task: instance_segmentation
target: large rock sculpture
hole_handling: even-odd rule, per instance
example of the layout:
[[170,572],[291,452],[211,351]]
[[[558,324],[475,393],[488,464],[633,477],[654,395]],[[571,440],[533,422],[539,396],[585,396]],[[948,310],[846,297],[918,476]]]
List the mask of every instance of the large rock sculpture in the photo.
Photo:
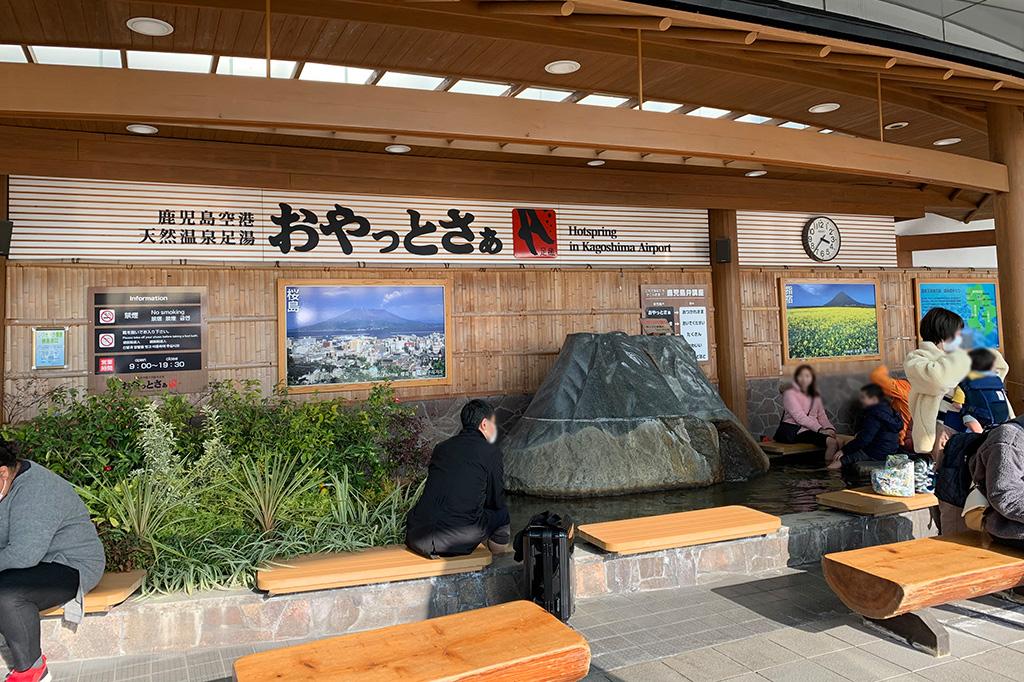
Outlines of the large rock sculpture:
[[512,491],[550,497],[573,497],[617,494],[705,486],[729,480],[741,480],[766,472],[769,461],[755,441],[728,409],[699,367],[693,350],[680,336],[630,336],[623,333],[598,334],[582,333],[568,336],[557,360],[523,416],[502,444],[507,488]]

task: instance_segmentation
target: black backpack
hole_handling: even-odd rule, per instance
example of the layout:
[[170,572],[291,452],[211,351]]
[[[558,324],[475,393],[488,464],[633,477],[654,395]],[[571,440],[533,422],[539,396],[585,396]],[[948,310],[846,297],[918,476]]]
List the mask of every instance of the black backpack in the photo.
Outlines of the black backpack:
[[951,437],[945,446],[941,464],[936,473],[935,494],[939,500],[958,507],[963,507],[972,486],[972,480],[969,463],[990,435],[1000,426],[1011,425],[1024,429],[1023,417],[995,425],[980,433],[968,432],[957,434]]

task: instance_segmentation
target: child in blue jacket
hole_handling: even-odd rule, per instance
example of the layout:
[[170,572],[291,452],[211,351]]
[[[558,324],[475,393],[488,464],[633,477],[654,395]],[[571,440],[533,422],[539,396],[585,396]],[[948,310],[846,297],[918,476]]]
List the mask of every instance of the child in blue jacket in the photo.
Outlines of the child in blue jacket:
[[860,389],[860,402],[862,407],[861,426],[853,440],[844,445],[827,468],[835,470],[864,460],[884,461],[887,456],[897,453],[900,444],[899,435],[904,426],[902,418],[893,410],[881,387],[876,384],[868,384]]
[[954,391],[951,401],[955,410],[948,411],[943,419],[946,425],[958,432],[972,431],[978,433],[991,426],[1001,424],[1015,417],[1006,395],[1004,382],[995,370],[996,356],[991,350],[979,348],[970,351],[971,371]]

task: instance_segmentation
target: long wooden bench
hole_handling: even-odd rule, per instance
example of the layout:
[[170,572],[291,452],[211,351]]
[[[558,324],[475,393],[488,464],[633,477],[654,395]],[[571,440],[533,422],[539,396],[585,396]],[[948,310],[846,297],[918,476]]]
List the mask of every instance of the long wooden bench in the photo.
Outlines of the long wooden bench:
[[764,535],[776,532],[781,526],[781,520],[777,517],[743,506],[725,506],[677,513],[582,525],[578,530],[582,538],[605,551],[622,554],[632,554]]
[[258,588],[273,595],[312,591],[359,585],[406,580],[477,571],[489,565],[493,555],[482,545],[468,556],[433,559],[427,559],[412,552],[403,546],[389,546],[344,553],[310,555],[287,559],[258,571],[256,583]]
[[533,603],[517,601],[473,611],[322,640],[242,657],[234,663],[237,682],[303,681],[342,680],[349,682],[412,682],[472,680],[478,682],[531,680],[556,682],[580,680],[587,675],[590,661],[589,645],[582,636]]
[[870,486],[821,493],[815,496],[819,505],[840,510],[868,516],[878,516],[894,514],[937,506],[938,500],[933,493],[923,493],[908,497],[896,497],[876,494]]
[[949,654],[948,633],[925,609],[955,601],[968,599],[1010,589],[1024,583],[1024,551],[995,544],[986,545],[984,537],[976,532],[913,540],[824,555],[822,562],[824,577],[833,591],[850,609],[861,615],[871,624],[937,656]]
[[[105,573],[96,587],[84,596],[84,613],[105,613],[125,601],[140,588],[146,575],[146,570],[137,570],[123,573],[111,572]],[[63,615],[63,610],[60,606],[41,613],[42,616],[48,616]]]

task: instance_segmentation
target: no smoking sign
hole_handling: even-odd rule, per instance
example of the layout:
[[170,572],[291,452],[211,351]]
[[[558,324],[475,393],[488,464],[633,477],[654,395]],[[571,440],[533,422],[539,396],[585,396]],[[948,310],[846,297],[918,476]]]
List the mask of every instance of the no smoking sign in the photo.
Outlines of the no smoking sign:
[[98,346],[101,348],[113,348],[116,343],[116,338],[114,333],[101,333],[98,337]]
[[102,324],[113,324],[116,320],[116,314],[115,310],[111,309],[100,309],[99,314],[99,322]]

